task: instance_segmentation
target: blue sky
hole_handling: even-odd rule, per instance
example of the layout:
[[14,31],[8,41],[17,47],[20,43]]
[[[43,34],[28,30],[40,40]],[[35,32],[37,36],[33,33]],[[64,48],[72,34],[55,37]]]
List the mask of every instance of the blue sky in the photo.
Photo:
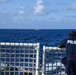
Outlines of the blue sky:
[[76,0],[0,0],[0,29],[76,29]]

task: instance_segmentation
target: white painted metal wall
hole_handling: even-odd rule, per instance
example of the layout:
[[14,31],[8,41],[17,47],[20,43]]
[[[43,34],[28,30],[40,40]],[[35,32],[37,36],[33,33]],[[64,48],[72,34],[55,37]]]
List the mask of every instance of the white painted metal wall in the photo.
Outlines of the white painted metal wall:
[[[39,75],[39,43],[0,43],[0,75],[8,75],[6,74],[11,75]],[[7,65],[8,63],[8,67]]]

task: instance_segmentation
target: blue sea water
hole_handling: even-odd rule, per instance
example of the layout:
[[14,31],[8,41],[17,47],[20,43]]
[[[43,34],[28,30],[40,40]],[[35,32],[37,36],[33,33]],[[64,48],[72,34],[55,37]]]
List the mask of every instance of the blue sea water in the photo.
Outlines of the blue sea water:
[[0,29],[0,42],[18,42],[22,43],[20,42],[26,43],[24,42],[29,43],[29,42],[32,43],[38,42],[42,45],[53,46],[57,46],[58,43],[63,39],[67,37],[68,37],[69,31],[71,30],[55,30],[57,29],[52,30],[48,29],[50,30],[41,30],[27,29],[25,30],[24,28],[23,30],[19,29]]
[[47,46],[52,46],[53,47],[58,46],[58,45],[61,40],[66,38],[69,37],[69,31],[71,30],[67,29],[45,29],[41,30],[27,29],[0,29],[0,42],[7,42],[22,43],[40,43],[40,64],[42,64],[42,52],[43,54],[42,49],[44,45]]

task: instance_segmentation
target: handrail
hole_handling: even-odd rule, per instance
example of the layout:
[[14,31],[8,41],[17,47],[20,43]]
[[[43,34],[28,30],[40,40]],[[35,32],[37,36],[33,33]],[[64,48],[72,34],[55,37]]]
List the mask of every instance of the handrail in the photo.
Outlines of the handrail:
[[[30,53],[26,53],[24,52],[24,56],[23,59],[25,59],[25,54],[27,55],[28,54],[29,57],[26,58],[26,59],[28,59],[28,64],[32,64],[33,66],[32,67],[34,67],[34,65],[36,65],[35,67],[37,68],[35,68],[35,73],[36,75],[39,75],[39,70],[41,69],[39,67],[41,66],[39,65],[39,60],[40,58],[39,57],[40,44],[39,43],[10,43],[10,42],[0,42],[0,60],[2,56],[1,56],[2,50],[4,49],[4,50],[10,50],[11,51],[11,50],[14,50],[14,52],[12,53],[9,52],[10,54],[14,54],[15,57],[12,58],[15,59],[14,62],[14,64],[17,63],[15,60],[16,60],[15,56],[16,57],[16,50],[26,50],[27,51],[27,50],[30,50],[31,51],[31,50],[36,50],[36,53],[34,53],[34,51],[33,52],[32,54],[33,55],[33,58],[30,59]],[[18,63],[19,63],[19,67],[20,67],[20,63],[23,63],[24,64],[25,62],[20,62],[20,59]],[[17,59],[19,59],[20,56],[20,54],[18,53],[17,54],[19,54],[19,57]],[[15,49],[19,47],[20,49]],[[30,62],[31,59],[33,63]],[[35,55],[36,55],[36,58],[34,58]],[[28,68],[31,68],[29,65]],[[6,59],[5,59],[5,63],[6,63]],[[34,69],[32,68],[32,72]],[[6,51],[5,51],[5,54],[6,54]],[[5,57],[7,56],[5,55]],[[8,57],[9,59],[10,57]],[[36,62],[34,60],[36,60]],[[23,55],[23,52],[22,55]],[[16,46],[18,46],[16,47]],[[20,47],[22,47],[20,48]],[[12,48],[14,48],[12,49]],[[35,64],[35,63],[37,63]],[[11,72],[9,71],[9,72]],[[22,49],[21,49],[22,48]],[[32,48],[32,49],[31,49]],[[3,52],[4,53],[4,52]],[[4,58],[4,57],[3,57]],[[2,66],[1,66],[2,67]],[[5,67],[6,67],[6,66]],[[16,67],[16,66],[15,67]],[[18,67],[18,66],[17,67]],[[29,69],[28,69],[29,70]],[[5,71],[4,71],[5,72]],[[34,74],[34,73],[33,74]]]
[[8,42],[4,43],[6,42],[1,42],[0,45],[5,45],[10,46],[8,45],[15,46],[38,46],[36,45],[40,43],[10,43]]
[[46,67],[45,68],[46,64],[46,59],[45,61],[46,57],[46,52],[48,52],[52,50],[66,50],[66,48],[62,48],[54,47],[49,47],[43,46],[43,60],[42,71],[42,75],[45,75]]

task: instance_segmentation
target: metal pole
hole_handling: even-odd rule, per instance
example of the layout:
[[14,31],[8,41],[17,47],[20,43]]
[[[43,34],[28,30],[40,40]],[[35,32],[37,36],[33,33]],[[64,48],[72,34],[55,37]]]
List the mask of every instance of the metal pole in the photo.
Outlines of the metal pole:
[[36,48],[37,52],[36,55],[37,53],[36,58],[36,75],[39,75],[39,43],[37,43],[37,50]]
[[43,62],[42,71],[42,75],[45,75],[45,65],[46,67],[45,63],[46,63],[45,59],[45,55],[46,49],[45,51],[45,46],[43,46]]

